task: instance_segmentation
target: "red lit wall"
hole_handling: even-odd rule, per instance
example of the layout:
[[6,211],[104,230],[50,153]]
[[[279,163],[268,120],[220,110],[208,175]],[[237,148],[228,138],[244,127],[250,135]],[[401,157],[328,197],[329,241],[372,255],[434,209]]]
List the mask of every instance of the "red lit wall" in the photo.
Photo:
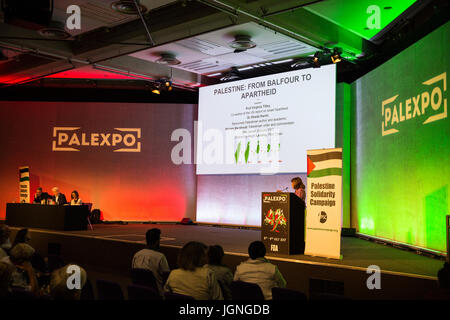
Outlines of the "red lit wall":
[[[0,102],[0,132],[1,136],[0,177],[0,220],[5,217],[6,203],[17,201],[19,197],[18,178],[18,167],[26,165],[30,167],[33,189],[39,184],[49,193],[53,186],[58,186],[68,199],[72,190],[77,190],[83,202],[92,202],[94,208],[99,208],[103,213],[104,220],[145,221],[177,221],[184,217],[195,219],[196,183],[194,165],[174,165],[171,160],[171,151],[176,142],[169,141],[172,131],[178,128],[185,128],[193,132],[193,124],[196,113],[196,105],[168,104],[92,103],[64,102]],[[75,146],[80,151],[52,151],[54,127],[80,127],[75,132],[81,136],[82,132],[89,133],[117,133],[116,128],[139,128],[142,136],[136,139],[141,143],[140,152],[114,152],[120,147],[129,148],[122,143],[115,146]]]

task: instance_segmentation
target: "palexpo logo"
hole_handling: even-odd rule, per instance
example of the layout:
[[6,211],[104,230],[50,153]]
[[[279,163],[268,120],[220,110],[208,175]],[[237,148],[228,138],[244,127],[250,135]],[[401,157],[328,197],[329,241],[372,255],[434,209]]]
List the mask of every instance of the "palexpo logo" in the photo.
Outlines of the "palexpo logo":
[[[422,84],[430,87],[425,87],[423,91],[414,96],[407,98],[397,102],[398,94],[392,97],[382,101],[382,136],[384,136],[398,132],[400,131],[394,127],[402,122],[410,120],[417,117],[426,117],[422,124],[424,125],[436,121],[447,118],[446,77],[446,72],[441,74],[423,82]],[[438,85],[442,82],[441,86]]]
[[263,201],[264,203],[279,202],[286,202],[287,198],[287,196],[283,195],[279,196],[271,195],[264,195],[263,197]]
[[94,132],[89,133],[81,131],[81,127],[54,127],[53,132],[52,151],[81,151],[81,148],[88,147],[92,147],[113,148],[113,152],[141,152],[141,128],[114,128],[115,132],[108,132],[104,133]]

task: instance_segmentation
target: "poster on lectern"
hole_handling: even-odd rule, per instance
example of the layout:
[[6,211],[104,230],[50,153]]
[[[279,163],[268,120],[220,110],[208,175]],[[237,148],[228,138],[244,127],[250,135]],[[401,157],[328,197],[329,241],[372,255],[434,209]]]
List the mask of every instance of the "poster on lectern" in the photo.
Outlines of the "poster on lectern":
[[307,200],[305,250],[305,255],[318,256],[337,259],[341,257],[340,251],[342,218],[341,214],[342,208],[342,148],[334,148],[330,149],[307,150]]

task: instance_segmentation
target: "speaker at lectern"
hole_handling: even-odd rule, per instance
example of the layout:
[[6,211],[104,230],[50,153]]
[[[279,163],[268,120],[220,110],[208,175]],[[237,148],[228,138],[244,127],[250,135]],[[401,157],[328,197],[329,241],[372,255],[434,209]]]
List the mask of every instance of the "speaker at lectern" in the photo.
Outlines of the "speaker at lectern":
[[273,255],[280,254],[303,254],[305,246],[304,235],[305,211],[305,202],[293,193],[277,192],[262,192],[262,207],[261,239],[265,245],[268,253]]

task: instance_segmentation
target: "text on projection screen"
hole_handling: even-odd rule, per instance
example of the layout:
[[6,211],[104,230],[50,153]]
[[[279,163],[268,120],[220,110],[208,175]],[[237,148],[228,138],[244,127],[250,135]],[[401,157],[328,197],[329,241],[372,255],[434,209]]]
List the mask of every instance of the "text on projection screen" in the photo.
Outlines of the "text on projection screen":
[[306,172],[306,150],[311,149],[333,148],[335,140],[335,105],[336,83],[336,64],[300,70],[215,85],[200,88],[199,97],[199,113],[197,127],[197,139],[196,152],[197,174],[266,174]]

